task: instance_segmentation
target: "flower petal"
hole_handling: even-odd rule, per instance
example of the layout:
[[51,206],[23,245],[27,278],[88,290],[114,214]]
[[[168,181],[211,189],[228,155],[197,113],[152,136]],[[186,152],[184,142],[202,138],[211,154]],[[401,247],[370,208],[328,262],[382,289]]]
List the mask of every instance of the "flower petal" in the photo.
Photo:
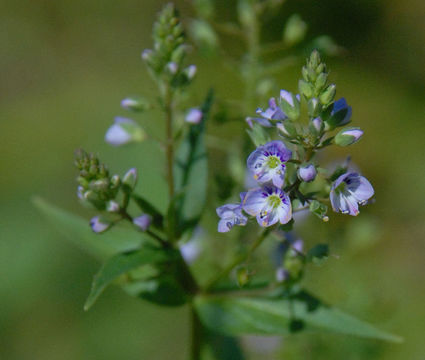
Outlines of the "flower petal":
[[242,209],[247,213],[253,216],[255,216],[260,213],[263,208],[265,207],[266,203],[266,199],[268,195],[260,188],[256,188],[249,191],[247,193],[245,197],[244,201],[242,205]]

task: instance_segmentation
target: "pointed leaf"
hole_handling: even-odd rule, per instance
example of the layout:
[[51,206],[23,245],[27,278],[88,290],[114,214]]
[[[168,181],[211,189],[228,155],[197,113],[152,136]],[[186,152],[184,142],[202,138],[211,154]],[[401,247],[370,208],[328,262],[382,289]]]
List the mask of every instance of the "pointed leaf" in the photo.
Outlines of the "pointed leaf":
[[293,316],[291,316],[289,300],[285,299],[251,298],[207,297],[198,297],[195,302],[198,313],[204,325],[214,331],[233,336],[249,334],[265,335],[282,334],[289,334],[291,322],[295,318],[303,322],[306,330],[320,330],[383,340],[395,342],[400,342],[401,338],[377,329],[371,325],[346,314],[341,311],[318,302],[312,307],[311,295],[309,298],[300,297],[292,301]]
[[120,276],[143,265],[151,264],[155,264],[172,260],[175,256],[175,252],[149,246],[146,246],[139,250],[116,255],[106,262],[95,276],[92,285],[91,291],[83,309],[88,310],[93,304],[106,287]]
[[120,226],[115,226],[107,232],[102,234],[95,234],[91,229],[88,220],[53,205],[41,198],[35,196],[33,203],[62,235],[83,250],[100,259],[104,259],[117,253],[136,249],[140,247],[142,243],[148,242],[152,243],[151,239],[141,232],[137,232],[133,229]]
[[179,234],[185,228],[195,225],[198,221],[204,208],[205,203],[208,178],[208,170],[207,155],[204,137],[205,128],[205,124],[208,118],[213,99],[213,92],[210,91],[201,109],[203,114],[203,119],[199,124],[191,125],[187,135],[180,145],[176,153],[175,166],[175,183],[176,193],[182,192],[183,196],[180,202],[176,206],[176,213],[178,216],[180,225]]

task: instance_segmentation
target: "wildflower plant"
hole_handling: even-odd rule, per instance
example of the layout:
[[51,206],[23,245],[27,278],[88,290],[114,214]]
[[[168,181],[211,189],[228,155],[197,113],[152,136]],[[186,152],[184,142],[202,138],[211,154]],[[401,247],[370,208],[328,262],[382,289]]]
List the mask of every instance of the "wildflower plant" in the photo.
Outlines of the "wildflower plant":
[[[336,98],[336,85],[330,82],[328,70],[317,49],[311,52],[301,70],[297,93],[281,90],[268,100],[267,107],[262,102],[251,108],[258,95],[265,95],[273,86],[267,87],[268,76],[279,67],[263,63],[261,54],[272,46],[260,47],[261,19],[265,12],[276,8],[282,1],[239,0],[238,5],[238,26],[214,22],[214,3],[208,0],[195,0],[194,4],[198,18],[190,20],[189,26],[197,48],[207,47],[210,55],[218,50],[220,42],[215,30],[246,36],[248,51],[241,61],[241,75],[245,82],[246,95],[238,117],[252,141],[246,159],[236,159],[234,168],[242,168],[244,181],[230,179],[229,191],[222,185],[220,199],[230,198],[236,186],[239,200],[216,207],[209,191],[209,168],[206,129],[211,118],[229,117],[219,100],[213,110],[215,96],[212,90],[207,91],[203,102],[199,105],[189,99],[197,68],[187,61],[190,48],[182,23],[174,6],[170,4],[164,7],[153,27],[153,47],[142,52],[142,58],[159,92],[156,103],[141,97],[126,97],[120,105],[131,114],[156,108],[161,111],[166,131],[158,146],[164,150],[168,198],[167,211],[160,211],[150,200],[136,193],[136,184],[143,169],[130,168],[124,175],[111,173],[96,155],[80,150],[76,152],[77,194],[81,202],[97,212],[88,222],[55,207],[40,199],[35,202],[67,235],[78,238],[79,244],[103,260],[104,264],[94,278],[91,291],[85,305],[87,311],[108,285],[118,283],[128,294],[162,306],[189,306],[192,325],[191,359],[200,359],[206,350],[215,353],[214,345],[221,336],[235,337],[246,334],[279,335],[303,330],[330,331],[397,342],[398,337],[379,330],[323,303],[302,287],[303,276],[310,269],[310,265],[324,262],[331,251],[326,243],[320,242],[309,249],[296,234],[296,212],[315,214],[319,221],[329,222],[335,212],[355,216],[359,214],[359,209],[373,198],[374,189],[368,180],[345,164],[332,171],[327,170],[317,155],[331,146],[343,147],[353,145],[361,139],[363,132],[359,127],[346,126],[351,122],[352,110],[344,98]],[[215,241],[225,242],[228,235],[237,232],[243,244],[228,263],[199,275],[192,264],[206,255],[199,240],[208,228],[203,221],[203,214],[211,214],[216,211]],[[105,141],[115,147],[136,145],[150,137],[140,124],[130,118],[118,117],[106,132]],[[273,244],[275,261],[273,276],[261,277],[247,267],[248,261],[266,240]],[[289,19],[284,29],[282,43],[271,47],[286,50],[303,41],[308,26],[296,15]],[[224,351],[243,357],[237,342],[229,341]],[[225,166],[221,163],[218,185],[223,184]]]

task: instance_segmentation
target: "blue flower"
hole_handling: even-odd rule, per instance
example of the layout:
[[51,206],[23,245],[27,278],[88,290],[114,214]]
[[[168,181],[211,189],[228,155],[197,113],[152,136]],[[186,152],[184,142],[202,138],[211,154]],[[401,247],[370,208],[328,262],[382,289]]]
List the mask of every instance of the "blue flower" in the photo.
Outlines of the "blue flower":
[[146,231],[149,227],[152,221],[152,217],[151,216],[147,214],[144,214],[140,216],[133,219],[133,221],[134,225],[142,231]]
[[297,172],[298,176],[302,181],[306,182],[310,182],[314,180],[317,174],[317,172],[315,166],[311,164],[306,165],[300,166]]
[[142,141],[147,137],[144,131],[137,123],[130,119],[120,117],[116,117],[114,123],[107,131],[105,137],[105,141],[110,144],[114,146],[120,146],[129,143],[134,142],[138,142]]
[[92,229],[95,233],[102,233],[109,229],[112,225],[109,221],[100,216],[94,216],[90,221],[90,225]]
[[247,117],[246,120],[249,126],[252,128],[252,121],[256,121],[256,122],[265,127],[272,127],[272,124],[271,120],[279,121],[287,119],[287,116],[277,104],[275,98],[269,98],[269,106],[265,111],[261,108],[257,108],[256,113],[262,117]]
[[349,123],[351,119],[352,114],[352,110],[351,106],[348,105],[345,98],[342,98],[334,102],[332,110],[330,114],[330,118],[327,121],[328,125],[331,125],[331,127],[337,127],[345,125]]
[[199,124],[201,121],[203,117],[203,113],[200,109],[196,108],[191,108],[187,113],[185,119],[186,122],[193,124]]
[[[242,208],[241,204],[226,204],[216,209],[217,214],[220,218],[218,225],[218,232],[227,232],[231,230],[234,225],[244,226],[247,222],[247,217],[242,214]],[[241,199],[243,198],[245,193],[241,193]]]
[[282,187],[284,182],[285,168],[284,163],[291,158],[292,152],[286,148],[283,142],[279,141],[272,141],[262,146],[258,147],[255,151],[251,153],[247,160],[247,167],[252,172],[254,179],[263,184],[271,181],[276,186],[280,188]]
[[357,216],[359,212],[358,208],[358,204],[365,205],[368,199],[374,195],[374,189],[367,179],[357,173],[352,172],[350,173],[346,173],[338,177],[331,187],[330,198],[333,209],[336,212],[340,212],[344,214],[349,214],[353,216]]
[[288,196],[284,191],[274,186],[263,186],[265,187],[253,189],[248,191],[244,199],[242,207],[243,210],[250,215],[255,216],[259,225],[263,227],[267,227],[275,224],[278,222],[285,224],[291,220],[292,216],[292,210],[290,198]]

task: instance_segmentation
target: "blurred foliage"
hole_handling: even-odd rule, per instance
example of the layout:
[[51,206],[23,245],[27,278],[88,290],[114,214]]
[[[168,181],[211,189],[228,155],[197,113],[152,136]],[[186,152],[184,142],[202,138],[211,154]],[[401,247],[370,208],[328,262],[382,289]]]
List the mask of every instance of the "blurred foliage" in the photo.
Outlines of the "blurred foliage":
[[[103,137],[114,116],[122,114],[118,101],[144,88],[148,94],[153,85],[140,61],[139,53],[150,44],[150,32],[154,14],[162,7],[162,2],[150,0],[99,1],[7,0],[1,5],[0,40],[2,46],[0,60],[0,143],[1,152],[0,191],[0,303],[0,359],[165,359],[169,353],[184,355],[188,334],[185,309],[166,310],[125,296],[117,289],[109,290],[91,313],[83,313],[83,304],[98,263],[75,248],[46,223],[30,204],[30,196],[38,194],[61,206],[81,213],[75,194],[75,174],[72,163],[74,149],[80,147],[99,152],[114,171],[122,173],[132,165],[142,169],[137,190],[164,211],[166,187],[158,178],[163,171],[160,151],[151,143],[115,150],[103,143]],[[332,241],[329,262],[308,273],[307,285],[315,294],[325,294],[330,303],[403,336],[407,341],[400,346],[333,335],[307,335],[283,337],[277,341],[255,339],[262,359],[300,358],[305,359],[422,359],[425,351],[423,343],[425,301],[423,264],[425,255],[424,197],[423,134],[425,127],[422,117],[425,112],[424,27],[425,5],[421,0],[389,1],[286,0],[281,16],[269,22],[262,36],[268,41],[281,38],[284,21],[295,11],[309,24],[308,36],[327,33],[346,49],[343,57],[328,61],[341,91],[353,106],[356,122],[366,131],[361,145],[350,149],[359,166],[370,178],[376,190],[376,203],[351,222],[338,215],[332,216],[328,227],[311,217],[298,230],[305,240]],[[220,96],[236,97],[243,92],[232,72],[217,61],[210,62],[200,57],[192,60],[199,64],[199,77],[196,84],[200,98],[211,85]],[[241,142],[243,119],[222,125],[216,124],[207,131],[225,140]],[[162,134],[162,125],[155,116],[142,114],[139,119],[150,133]],[[234,18],[236,6],[233,1],[218,0],[223,20]],[[298,65],[275,78],[280,85],[295,83]],[[220,258],[234,245],[221,235],[222,245],[207,250]],[[204,226],[216,239],[214,205],[210,203],[211,213],[204,218]],[[192,14],[189,0],[176,2],[182,14]],[[259,356],[249,341],[242,341],[243,349],[255,359]],[[211,162],[218,164],[226,154],[211,149]],[[263,262],[269,261],[265,250]],[[256,109],[246,109],[247,115]]]

